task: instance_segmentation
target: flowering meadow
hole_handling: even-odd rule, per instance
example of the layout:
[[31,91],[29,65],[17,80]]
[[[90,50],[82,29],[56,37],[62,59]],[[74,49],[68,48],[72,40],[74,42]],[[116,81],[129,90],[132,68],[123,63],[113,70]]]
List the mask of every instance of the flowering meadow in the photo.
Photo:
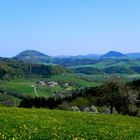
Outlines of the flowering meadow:
[[61,111],[57,110],[37,109],[26,109],[0,107],[0,140],[139,140],[140,138],[140,118],[120,115],[112,115],[98,114],[88,113]]

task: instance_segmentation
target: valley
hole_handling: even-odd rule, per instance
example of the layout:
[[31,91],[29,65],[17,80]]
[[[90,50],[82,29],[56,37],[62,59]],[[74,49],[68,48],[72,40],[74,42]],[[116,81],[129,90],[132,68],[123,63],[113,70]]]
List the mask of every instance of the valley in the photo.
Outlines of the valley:
[[[85,58],[80,56],[67,58],[66,56],[59,58],[55,58],[33,50],[28,50],[22,52],[15,57],[11,58],[0,58],[0,81],[1,97],[0,102],[1,106],[5,105],[12,106],[18,106],[19,102],[24,98],[29,97],[35,97],[36,95],[33,86],[34,84],[39,97],[44,97],[46,98],[58,94],[63,93],[64,95],[66,91],[71,91],[83,88],[94,87],[99,86],[112,75],[117,76],[123,79],[127,82],[140,78],[140,62],[138,58],[126,58],[126,56],[118,52],[114,52],[112,51],[100,57],[102,58]],[[49,82],[53,82],[57,85],[48,85],[48,81]],[[41,83],[42,81],[44,84],[44,85]]]

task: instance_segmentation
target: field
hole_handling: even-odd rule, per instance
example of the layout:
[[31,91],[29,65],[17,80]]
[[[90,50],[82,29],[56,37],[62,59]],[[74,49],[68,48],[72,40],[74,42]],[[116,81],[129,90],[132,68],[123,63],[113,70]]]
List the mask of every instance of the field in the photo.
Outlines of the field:
[[[41,76],[26,78],[28,79],[24,79],[10,80],[11,81],[5,80],[0,80],[0,89],[4,90],[5,91],[10,91],[10,97],[8,92],[8,94],[6,94],[0,93],[0,107],[1,105],[12,106],[18,106],[18,105],[20,101],[17,95],[19,95],[30,96],[35,97],[36,95],[32,86],[34,83],[35,85],[37,81],[54,81],[58,83],[60,83],[56,86],[51,88],[46,85],[42,86],[43,85],[36,85],[37,94],[41,97],[48,97],[58,93],[65,93],[65,91],[70,90],[72,90],[83,87],[90,87],[99,85],[99,81],[98,83],[95,79],[89,77],[77,74],[69,73],[67,73],[62,75],[54,75],[50,77],[46,78],[42,78]],[[70,85],[67,87],[63,86],[67,83]],[[17,94],[15,99],[15,93]],[[8,100],[8,104],[7,102]]]
[[[93,75],[75,74],[66,74],[64,75],[56,75],[46,78],[40,78],[42,77],[24,79],[11,80],[11,81],[4,80],[0,80],[0,88],[2,89],[6,89],[17,92],[20,94],[25,95],[32,96],[36,96],[36,94],[34,92],[32,85],[36,83],[36,81],[42,80],[43,81],[53,81],[61,83],[61,85],[56,86],[53,88],[49,88],[46,86],[37,86],[37,91],[39,96],[43,96],[46,97],[50,96],[55,93],[65,92],[64,91],[68,89],[62,86],[62,85],[66,83],[68,83],[71,85],[70,88],[71,89],[73,89],[83,87],[91,87],[100,85],[106,79],[112,75]],[[139,78],[140,76],[139,74],[121,74],[123,75],[119,74],[117,75],[119,76],[126,80],[131,80]]]
[[36,83],[36,81],[40,81],[38,80],[45,81],[53,81],[61,83],[62,84],[54,87],[55,88],[50,88],[46,86],[37,86],[37,91],[39,96],[42,96],[47,97],[55,93],[65,92],[64,91],[68,89],[62,86],[60,86],[66,83],[69,83],[71,85],[70,88],[71,89],[73,89],[81,87],[86,87],[97,86],[98,84],[98,82],[90,81],[89,80],[87,77],[80,76],[77,74],[66,74],[64,75],[56,75],[46,78],[39,77],[35,78],[22,79],[14,80],[9,81],[3,80],[0,81],[0,88],[5,89],[11,90],[12,91],[19,92],[19,94],[34,96],[37,95],[34,92],[32,85]]
[[11,140],[29,140],[27,139],[35,140],[52,140],[50,139],[57,140],[112,140],[139,140],[140,138],[140,118],[118,115],[93,114],[91,113],[71,112],[67,112],[54,110],[54,111],[43,109],[27,109],[9,108],[5,108],[1,107],[0,110],[0,139],[2,140],[6,139]]

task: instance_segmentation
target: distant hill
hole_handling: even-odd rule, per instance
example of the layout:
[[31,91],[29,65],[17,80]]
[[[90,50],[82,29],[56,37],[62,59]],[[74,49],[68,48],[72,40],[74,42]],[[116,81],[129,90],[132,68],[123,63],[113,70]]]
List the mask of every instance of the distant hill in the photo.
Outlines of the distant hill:
[[[59,65],[70,68],[73,71],[77,73],[82,73],[91,75],[94,74],[101,74],[105,73],[110,74],[114,73],[123,74],[139,74],[140,72],[140,61],[136,58],[139,58],[139,53],[124,54],[120,52],[115,51],[111,51],[101,56],[102,55],[94,54],[84,55],[72,56],[68,56],[52,57],[44,54],[37,51],[31,50],[27,50],[22,52],[21,53],[14,57],[14,59],[19,60],[21,60],[28,63],[39,64],[50,64]],[[7,68],[6,71],[8,70]]]
[[140,53],[128,53],[125,55],[131,58],[140,58]]
[[116,57],[114,58],[126,57],[126,55],[120,52],[114,51],[109,51],[109,52],[101,56],[103,58],[111,58]]
[[14,57],[12,58],[19,60],[30,62],[35,63],[49,63],[51,58],[51,57],[42,53],[35,50],[27,50],[25,51],[24,51],[20,53]]
[[81,58],[85,58],[94,59],[99,58],[103,55],[101,54],[90,54],[86,55],[79,55],[75,57]]

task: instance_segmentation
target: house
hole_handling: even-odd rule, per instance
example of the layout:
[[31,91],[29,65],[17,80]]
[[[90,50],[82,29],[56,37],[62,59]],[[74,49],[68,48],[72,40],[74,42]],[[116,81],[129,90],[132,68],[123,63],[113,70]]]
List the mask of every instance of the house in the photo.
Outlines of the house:
[[46,85],[45,81],[37,81],[36,84],[38,85],[45,86]]
[[47,82],[47,85],[51,88],[52,88],[58,85],[58,83],[53,81],[49,81],[51,82]]

